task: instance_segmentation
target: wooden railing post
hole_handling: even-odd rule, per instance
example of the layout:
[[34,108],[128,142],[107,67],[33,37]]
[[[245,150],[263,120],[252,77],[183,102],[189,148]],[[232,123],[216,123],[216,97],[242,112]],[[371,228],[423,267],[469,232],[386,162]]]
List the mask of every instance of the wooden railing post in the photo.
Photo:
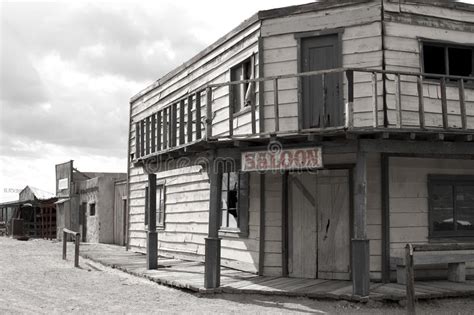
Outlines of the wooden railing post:
[[206,90],[206,139],[210,139],[212,136],[212,91],[211,87],[207,87]]
[[440,86],[441,92],[441,99],[442,111],[442,115],[443,129],[448,129],[448,119],[447,106],[446,87],[446,80],[444,76],[443,78],[441,78]]
[[354,71],[352,70],[348,70],[347,69],[346,74],[348,89],[348,99],[346,104],[345,115],[346,113],[345,120],[345,127],[349,129],[353,128],[353,114],[354,92]]
[[326,124],[326,100],[327,96],[326,89],[326,76],[323,72],[323,74],[321,74],[322,92],[323,103],[321,107],[321,111],[320,128],[324,129]]
[[178,140],[179,145],[181,145],[185,143],[185,116],[184,118],[185,112],[185,103],[184,99],[180,101],[179,106],[179,142]]
[[372,100],[373,120],[373,127],[376,128],[378,127],[378,108],[377,81],[377,75],[374,71],[372,74]]
[[414,274],[413,251],[413,247],[411,244],[407,244],[405,248],[406,271],[406,286],[407,308],[407,314],[415,314],[415,297],[414,278]]
[[[228,121],[229,133],[229,137],[231,137],[233,136],[234,126],[233,128],[234,116],[234,87],[233,85],[229,85],[229,101],[228,112],[229,116]],[[244,96],[242,97],[241,98],[241,102],[245,102],[245,96]],[[236,85],[240,87],[240,84]],[[240,105],[243,106],[243,104]]]
[[188,143],[192,142],[193,136],[193,121],[192,112],[193,98],[192,94],[190,94],[187,99],[187,132],[186,130],[187,136],[187,141]]
[[278,132],[279,130],[279,106],[278,83],[278,79],[274,79],[273,81],[274,99],[274,108],[275,126],[275,131]]
[[199,91],[195,93],[195,98],[196,116],[196,120],[195,124],[196,132],[196,140],[200,140],[201,138],[201,92]]
[[420,128],[423,129],[425,128],[425,120],[424,105],[424,101],[423,82],[423,78],[422,76],[418,76],[417,81],[417,85],[419,104],[419,120]]
[[459,98],[460,106],[461,122],[461,126],[463,130],[466,130],[467,128],[467,124],[466,109],[465,100],[464,81],[465,80],[461,79],[459,81]]
[[[157,138],[156,133],[157,128],[156,119],[157,114],[153,114],[151,117],[151,153],[157,152],[156,151],[156,142]],[[158,127],[159,129],[159,126]]]
[[395,77],[395,102],[397,114],[396,128],[402,128],[403,124],[402,118],[402,114],[401,95],[401,85],[400,74],[396,74]]

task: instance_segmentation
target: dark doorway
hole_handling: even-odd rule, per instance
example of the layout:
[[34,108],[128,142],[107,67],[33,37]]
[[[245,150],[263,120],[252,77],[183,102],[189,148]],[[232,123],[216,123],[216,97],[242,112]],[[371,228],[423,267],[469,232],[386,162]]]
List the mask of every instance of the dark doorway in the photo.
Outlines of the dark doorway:
[[[325,74],[323,90],[323,76],[319,75],[302,78],[302,101],[303,129],[312,128],[317,128],[343,125],[343,105],[341,101],[341,91],[342,86],[341,73],[334,73],[330,74]],[[327,35],[314,37],[306,37],[301,39],[301,72],[324,70],[337,68],[341,67],[341,60],[338,34]]]

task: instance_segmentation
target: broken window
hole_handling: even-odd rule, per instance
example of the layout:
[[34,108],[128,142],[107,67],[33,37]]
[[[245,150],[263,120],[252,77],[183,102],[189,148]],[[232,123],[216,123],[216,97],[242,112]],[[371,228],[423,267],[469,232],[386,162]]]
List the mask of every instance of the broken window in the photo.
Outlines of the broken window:
[[[230,85],[231,93],[230,100],[230,104],[233,108],[233,112],[237,113],[244,109],[252,104],[255,104],[255,82],[249,82],[245,83]],[[239,64],[231,69],[231,81],[237,81],[255,79],[255,74],[254,57],[252,57]]]
[[441,237],[474,236],[474,176],[444,176],[430,175],[428,179],[429,187],[429,197],[430,237]]
[[95,205],[96,207],[95,203],[90,203],[89,206],[89,215],[91,216],[95,216],[96,212],[96,208]]
[[237,230],[246,232],[247,228],[248,200],[248,173],[232,172],[222,174],[222,192],[221,196],[222,200],[221,223],[221,228]]
[[433,74],[457,76],[473,76],[474,72],[473,61],[474,56],[473,51],[473,47],[463,46],[456,46],[444,44],[432,43],[423,43],[423,72]]

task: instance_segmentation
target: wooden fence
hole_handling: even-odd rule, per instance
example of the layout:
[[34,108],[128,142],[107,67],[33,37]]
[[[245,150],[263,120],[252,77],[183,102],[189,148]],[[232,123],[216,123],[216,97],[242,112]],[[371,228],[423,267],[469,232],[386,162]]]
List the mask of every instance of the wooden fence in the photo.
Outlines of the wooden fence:
[[74,259],[74,266],[78,268],[79,266],[79,253],[80,237],[80,233],[78,232],[73,231],[66,228],[63,228],[63,242],[62,259],[66,261],[67,255],[67,241],[68,235],[72,235],[74,239],[75,244]]

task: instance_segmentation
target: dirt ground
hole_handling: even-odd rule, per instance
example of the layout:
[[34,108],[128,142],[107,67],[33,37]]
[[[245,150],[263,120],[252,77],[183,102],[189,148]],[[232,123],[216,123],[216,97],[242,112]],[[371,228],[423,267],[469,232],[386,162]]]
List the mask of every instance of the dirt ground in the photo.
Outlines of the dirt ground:
[[[73,267],[72,250],[67,261],[61,260],[61,244],[53,241],[38,240],[20,241],[0,236],[0,314],[35,313],[153,313],[179,314],[183,313],[202,314],[213,313],[224,314],[282,314],[301,313],[324,314],[404,314],[405,310],[397,304],[385,304],[378,302],[370,302],[365,304],[342,301],[325,301],[302,298],[277,297],[258,295],[235,295],[227,294],[205,295],[194,294],[162,286],[147,280],[129,275],[124,273],[81,258],[79,269]],[[474,298],[437,300],[417,304],[417,313],[438,314],[471,314],[474,310]]]

